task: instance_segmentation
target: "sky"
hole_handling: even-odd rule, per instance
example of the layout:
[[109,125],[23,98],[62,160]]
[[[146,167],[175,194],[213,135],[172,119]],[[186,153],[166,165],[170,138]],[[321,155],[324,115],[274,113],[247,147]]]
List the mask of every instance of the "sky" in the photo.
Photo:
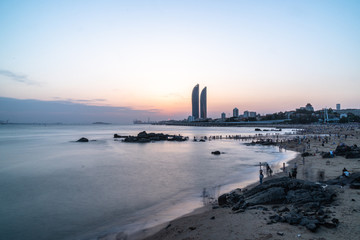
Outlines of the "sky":
[[[263,114],[296,109],[310,103],[317,109],[333,107],[339,102],[342,108],[360,108],[360,1],[334,1],[328,0],[306,1],[227,1],[196,1],[145,1],[75,0],[68,1],[0,0],[0,97],[21,100],[37,100],[34,102],[62,102],[133,111],[144,115],[133,114],[133,118],[149,116],[152,120],[169,119],[183,119],[191,115],[191,93],[194,86],[207,87],[208,117],[218,118],[222,112],[229,113],[236,107],[242,112],[248,110]],[[0,120],[8,118],[6,107],[0,110]]]

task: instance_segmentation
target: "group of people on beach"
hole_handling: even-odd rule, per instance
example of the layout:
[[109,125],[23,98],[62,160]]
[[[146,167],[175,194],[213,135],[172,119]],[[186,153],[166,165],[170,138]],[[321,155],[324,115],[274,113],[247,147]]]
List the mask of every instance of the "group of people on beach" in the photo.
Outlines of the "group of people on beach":
[[[262,164],[260,161],[260,167],[259,174],[260,184],[264,183],[263,182],[264,175],[263,172],[262,168]],[[269,164],[267,163],[265,163],[266,171],[267,176],[272,176],[273,170],[271,169]]]

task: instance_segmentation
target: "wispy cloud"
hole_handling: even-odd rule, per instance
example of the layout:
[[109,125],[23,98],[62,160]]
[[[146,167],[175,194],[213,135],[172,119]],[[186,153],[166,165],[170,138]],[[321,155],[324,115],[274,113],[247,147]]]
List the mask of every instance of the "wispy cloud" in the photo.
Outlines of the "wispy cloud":
[[53,123],[51,122],[74,123],[89,123],[98,121],[116,123],[131,123],[135,119],[145,119],[150,118],[153,120],[167,119],[168,118],[163,116],[155,109],[134,109],[130,107],[126,107],[120,106],[116,107],[112,106],[106,106],[92,105],[85,103],[78,103],[59,99],[54,101],[44,101],[32,99],[19,99],[0,97],[0,115],[4,119],[8,119],[12,122],[46,122]]
[[10,71],[6,70],[0,70],[0,75],[7,77],[12,80],[17,82],[24,83],[30,85],[37,85],[38,83],[34,81],[29,79],[26,75],[20,75]]
[[65,98],[57,97],[53,97],[54,100],[68,102],[72,103],[89,104],[91,105],[94,104],[104,103],[108,100],[106,99],[81,99]]

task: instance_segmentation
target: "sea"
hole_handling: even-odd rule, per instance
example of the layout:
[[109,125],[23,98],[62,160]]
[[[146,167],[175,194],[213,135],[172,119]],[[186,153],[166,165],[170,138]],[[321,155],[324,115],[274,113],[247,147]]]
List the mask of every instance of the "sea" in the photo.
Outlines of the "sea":
[[[107,125],[97,124],[81,125],[5,124],[0,126],[0,239],[18,240],[67,240],[74,239],[83,240],[94,239],[118,232],[130,235],[148,228],[163,224],[201,207],[215,199],[221,194],[236,188],[242,188],[251,183],[258,182],[259,162],[268,162],[275,172],[280,171],[282,164],[294,158],[297,153],[290,151],[282,151],[272,146],[247,146],[243,140],[237,140],[226,137],[232,135],[251,136],[260,133],[249,127],[200,127],[149,125]],[[183,142],[174,142],[126,143],[113,138],[113,134],[126,135],[136,135],[142,131],[187,136],[190,140]],[[194,137],[198,139],[205,136],[222,136],[222,138],[203,142],[193,141]],[[280,132],[265,132],[269,134],[292,134],[294,130],[284,129]],[[91,140],[86,143],[75,142],[82,136]],[[214,155],[210,152],[219,150],[222,155]]]

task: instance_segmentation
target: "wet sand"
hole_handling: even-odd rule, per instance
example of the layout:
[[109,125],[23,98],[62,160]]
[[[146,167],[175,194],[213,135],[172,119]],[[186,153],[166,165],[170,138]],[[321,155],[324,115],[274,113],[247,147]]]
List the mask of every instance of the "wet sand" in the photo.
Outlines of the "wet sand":
[[[321,227],[314,233],[302,226],[285,223],[268,224],[268,218],[273,212],[254,209],[239,213],[235,213],[229,208],[213,208],[212,204],[197,210],[191,214],[172,221],[156,228],[148,229],[130,238],[133,239],[159,240],[164,239],[174,240],[207,239],[253,239],[263,240],[268,239],[307,239],[318,240],[359,239],[360,233],[360,190],[338,186],[336,190],[337,196],[331,210],[331,216],[338,219],[340,223],[336,228],[330,229]],[[297,178],[312,181],[326,181],[340,176],[344,167],[348,169],[351,173],[360,172],[360,158],[350,159],[340,156],[332,158],[322,158],[321,153],[335,150],[338,144],[343,143],[350,146],[355,144],[360,145],[360,125],[351,125],[335,125],[303,126],[304,130],[299,136],[302,141],[286,141],[286,137],[293,140],[294,136],[285,136],[282,143],[275,144],[282,146],[283,150],[294,150],[299,152],[296,158],[289,162],[284,172],[278,173],[270,177],[265,177],[264,181],[278,177],[288,176],[288,172],[296,163],[298,171]],[[305,151],[310,153],[310,156],[304,158],[299,154]],[[248,189],[260,183],[255,183],[246,187]],[[271,210],[271,205],[267,207]]]

